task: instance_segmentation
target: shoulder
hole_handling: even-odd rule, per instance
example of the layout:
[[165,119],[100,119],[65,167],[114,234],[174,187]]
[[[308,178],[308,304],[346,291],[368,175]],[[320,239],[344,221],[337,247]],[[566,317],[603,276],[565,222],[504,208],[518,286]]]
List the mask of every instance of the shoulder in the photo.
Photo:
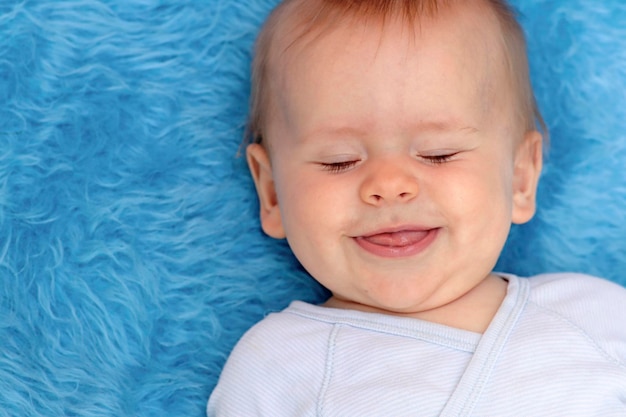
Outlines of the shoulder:
[[578,332],[612,358],[626,366],[626,327],[622,321],[626,314],[626,288],[610,281],[588,275],[572,273],[560,273],[558,274],[544,274],[529,278],[530,288],[529,303],[544,314],[558,319],[574,331]]
[[234,349],[231,355],[244,355],[248,357],[252,357],[256,360],[270,360],[274,357],[279,356],[281,361],[288,359],[295,359],[305,355],[323,351],[327,348],[328,336],[339,319],[332,315],[325,315],[326,308],[298,301],[294,301],[288,308],[280,312],[271,313],[245,333]]
[[597,312],[607,312],[608,307],[614,307],[620,309],[626,309],[626,288],[607,280],[583,274],[573,273],[556,273],[539,275],[529,278],[531,289],[531,295],[533,302],[578,310],[585,307],[600,310]]
[[309,361],[324,357],[328,337],[327,336],[332,330],[332,324],[318,321],[297,313],[293,305],[306,308],[306,304],[298,302],[281,312],[271,314],[251,328],[236,345],[227,363],[225,373],[230,366],[244,367],[248,377],[251,371],[261,371],[263,379],[268,377],[267,370],[271,370],[274,375],[289,364],[305,364]]
[[211,396],[208,406],[208,415],[258,415],[287,416],[292,412],[298,414],[296,410],[291,408],[316,398],[322,382],[328,339],[328,335],[332,330],[332,325],[310,319],[294,313],[292,307],[280,312],[271,314],[251,328],[236,345],[228,359],[220,377],[218,384]]

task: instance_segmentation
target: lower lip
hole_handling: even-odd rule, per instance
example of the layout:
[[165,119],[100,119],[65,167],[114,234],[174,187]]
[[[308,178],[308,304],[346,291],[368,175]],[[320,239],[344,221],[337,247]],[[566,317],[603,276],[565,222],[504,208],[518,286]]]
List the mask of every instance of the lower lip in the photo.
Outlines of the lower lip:
[[439,229],[430,229],[423,238],[415,242],[406,245],[398,246],[390,246],[382,245],[371,242],[365,238],[359,237],[354,238],[355,241],[361,248],[370,253],[377,256],[387,258],[396,258],[409,257],[420,253],[430,246],[432,242],[436,239]]

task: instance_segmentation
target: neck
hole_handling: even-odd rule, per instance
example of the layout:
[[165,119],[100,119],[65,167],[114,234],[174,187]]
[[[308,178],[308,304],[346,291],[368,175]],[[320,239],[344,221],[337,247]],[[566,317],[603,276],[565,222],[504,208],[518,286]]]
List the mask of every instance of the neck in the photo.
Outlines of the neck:
[[410,313],[401,313],[383,310],[374,307],[332,297],[324,304],[324,307],[356,310],[360,311],[414,318],[481,334],[485,332],[499,308],[506,295],[508,284],[506,280],[498,276],[491,274],[471,290],[459,298],[445,305],[429,310]]

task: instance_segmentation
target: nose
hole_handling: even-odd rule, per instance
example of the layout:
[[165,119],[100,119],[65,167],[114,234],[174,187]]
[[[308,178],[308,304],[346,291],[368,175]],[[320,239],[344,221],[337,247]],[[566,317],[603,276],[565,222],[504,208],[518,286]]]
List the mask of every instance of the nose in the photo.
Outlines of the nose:
[[419,190],[419,186],[417,177],[411,173],[406,161],[386,160],[372,165],[367,176],[361,185],[360,192],[360,197],[365,203],[376,206],[407,202],[413,200],[418,194]]

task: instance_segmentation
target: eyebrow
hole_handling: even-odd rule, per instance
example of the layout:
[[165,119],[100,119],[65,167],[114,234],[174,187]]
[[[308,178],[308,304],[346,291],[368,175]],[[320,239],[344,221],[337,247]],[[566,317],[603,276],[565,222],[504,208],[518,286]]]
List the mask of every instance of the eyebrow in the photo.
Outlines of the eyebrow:
[[[460,122],[454,119],[440,120],[418,121],[409,125],[408,131],[413,132],[435,132],[439,133],[452,132],[463,132],[469,134],[474,134],[480,132],[477,128]],[[306,141],[314,137],[324,136],[331,137],[339,136],[344,137],[354,137],[356,138],[366,136],[370,130],[364,127],[342,126],[338,127],[328,126],[323,126],[313,130],[302,137],[302,141]]]
[[322,127],[314,129],[303,137],[304,141],[314,137],[323,136],[338,136],[361,137],[367,134],[368,130],[361,127],[344,126],[340,127],[326,126],[322,126]]
[[453,119],[449,119],[445,120],[441,120],[419,121],[412,126],[412,131],[425,131],[444,132],[448,132],[463,131],[469,133],[477,133],[479,130],[475,127],[465,124],[457,120]]

